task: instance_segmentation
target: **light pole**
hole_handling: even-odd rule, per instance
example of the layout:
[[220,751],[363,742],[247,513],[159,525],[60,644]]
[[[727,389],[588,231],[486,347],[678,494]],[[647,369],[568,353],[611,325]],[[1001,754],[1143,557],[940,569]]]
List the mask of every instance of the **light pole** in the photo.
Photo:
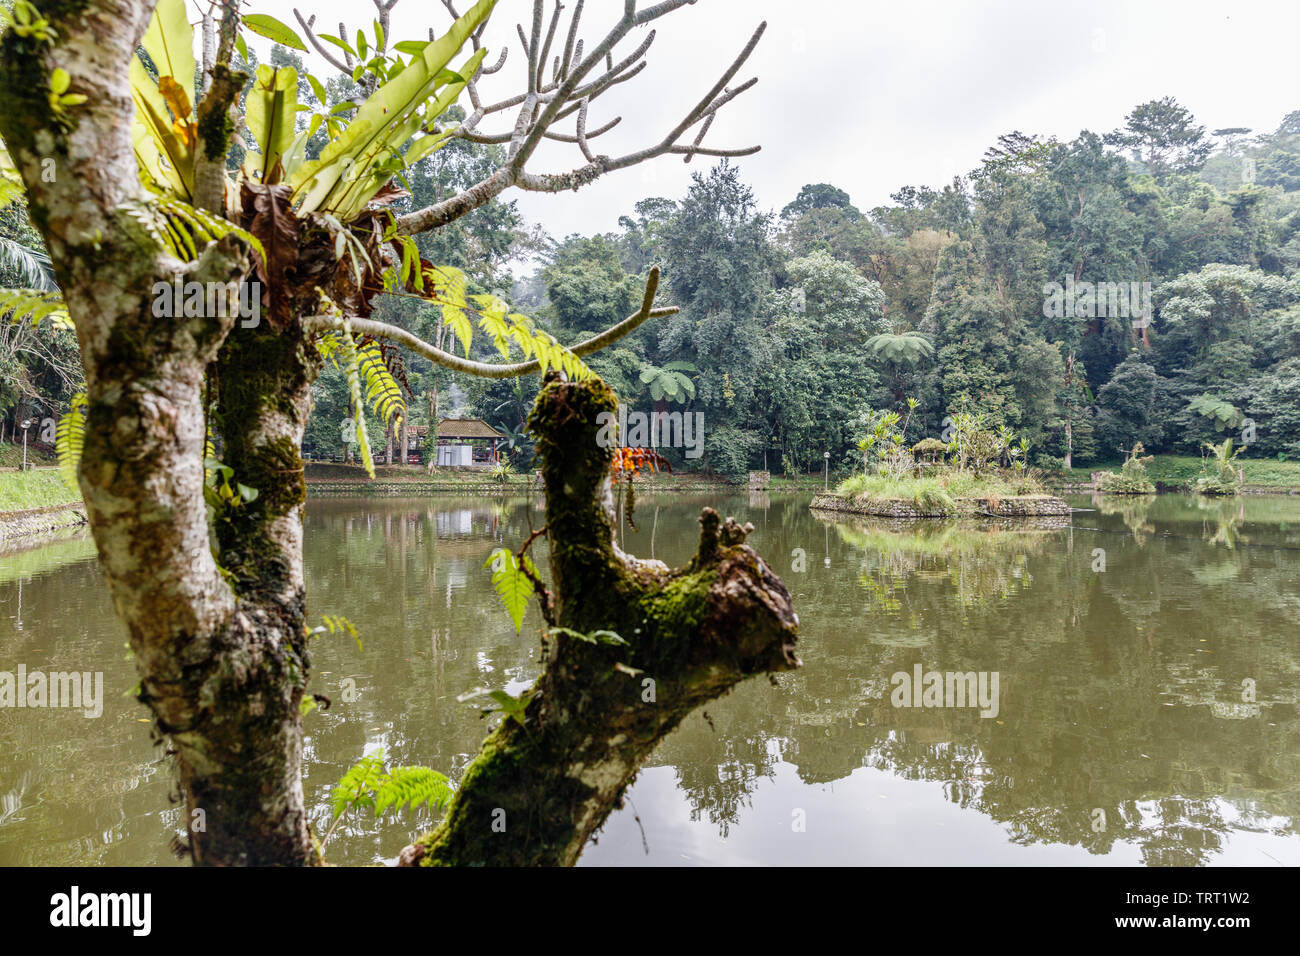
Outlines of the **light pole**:
[[25,472],[27,467],[26,455],[27,445],[27,435],[29,427],[33,424],[35,420],[30,418],[23,421],[20,426],[22,428],[24,436],[23,451],[23,455],[21,471]]
[[828,451],[824,453],[824,490],[828,491],[828,479],[829,459],[830,455]]

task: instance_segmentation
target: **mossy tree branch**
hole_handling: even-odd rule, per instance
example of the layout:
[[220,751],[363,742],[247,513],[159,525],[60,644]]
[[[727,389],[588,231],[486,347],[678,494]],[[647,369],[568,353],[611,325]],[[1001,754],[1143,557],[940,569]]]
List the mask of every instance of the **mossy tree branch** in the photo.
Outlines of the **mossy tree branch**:
[[614,503],[610,478],[612,450],[597,444],[598,415],[617,410],[615,395],[601,381],[568,382],[550,373],[527,424],[537,441],[547,498],[547,527],[555,613],[560,626],[584,633],[599,629],[616,631],[629,646],[596,645],[561,634],[543,641],[543,672],[532,689],[524,725],[504,719],[469,768],[441,826],[402,853],[406,865],[571,865],[622,798],[625,790],[659,742],[696,708],[724,694],[747,677],[799,667],[794,651],[798,621],[785,586],[761,557],[744,542],[750,530],[706,507],[702,513],[699,549],[689,565],[675,570],[622,553],[614,541]]

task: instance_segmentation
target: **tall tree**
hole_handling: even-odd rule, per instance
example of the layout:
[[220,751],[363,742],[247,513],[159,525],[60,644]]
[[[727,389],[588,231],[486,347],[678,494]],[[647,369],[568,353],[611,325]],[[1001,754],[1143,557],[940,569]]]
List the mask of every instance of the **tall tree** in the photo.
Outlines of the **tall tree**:
[[1137,105],[1125,118],[1125,126],[1106,136],[1107,144],[1128,148],[1158,181],[1163,181],[1172,173],[1188,173],[1199,168],[1213,148],[1212,142],[1205,137],[1205,127],[1196,125],[1192,114],[1171,96]]

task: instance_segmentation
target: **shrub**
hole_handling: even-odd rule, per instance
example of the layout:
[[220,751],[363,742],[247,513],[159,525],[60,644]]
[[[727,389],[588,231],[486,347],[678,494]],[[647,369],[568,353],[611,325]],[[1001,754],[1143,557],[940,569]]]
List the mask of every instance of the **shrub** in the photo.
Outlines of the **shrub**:
[[1121,468],[1120,473],[1108,472],[1102,474],[1099,483],[1099,490],[1111,494],[1153,494],[1157,490],[1147,474],[1147,465],[1153,460],[1153,456],[1143,456],[1145,449],[1141,442],[1137,442],[1133,446]]
[[1224,496],[1236,495],[1240,492],[1243,482],[1237,459],[1244,446],[1234,449],[1232,438],[1227,438],[1219,445],[1204,443],[1204,450],[1212,453],[1212,458],[1203,455],[1202,464],[1203,475],[1197,479],[1195,487],[1198,493],[1207,495]]

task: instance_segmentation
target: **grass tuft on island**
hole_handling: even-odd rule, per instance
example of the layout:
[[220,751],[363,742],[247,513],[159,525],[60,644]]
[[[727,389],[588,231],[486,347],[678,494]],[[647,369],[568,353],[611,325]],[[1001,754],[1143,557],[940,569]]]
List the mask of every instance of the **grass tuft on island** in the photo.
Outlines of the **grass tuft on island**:
[[812,506],[819,509],[898,517],[941,517],[967,515],[1021,516],[1068,514],[1068,506],[1061,500],[1045,494],[1037,481],[1026,475],[1006,475],[998,473],[975,473],[953,470],[929,475],[896,477],[877,474],[854,475],[839,484],[833,494],[818,496]]
[[957,511],[957,500],[967,498],[1008,498],[1042,493],[1042,487],[1028,477],[1011,480],[995,474],[976,475],[972,473],[956,471],[932,475],[895,477],[876,474],[857,474],[843,481],[836,487],[836,494],[852,499],[894,499],[911,503],[921,510]]

